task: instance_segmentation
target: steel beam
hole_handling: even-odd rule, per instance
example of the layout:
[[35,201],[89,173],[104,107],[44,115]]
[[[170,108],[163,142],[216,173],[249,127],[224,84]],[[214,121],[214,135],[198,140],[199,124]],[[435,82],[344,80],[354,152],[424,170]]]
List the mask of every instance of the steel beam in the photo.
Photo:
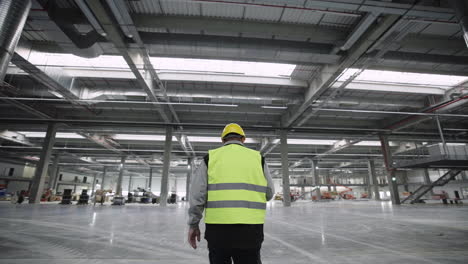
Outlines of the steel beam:
[[[106,33],[108,38],[120,52],[135,76],[138,84],[147,94],[150,101],[155,102],[159,101],[158,96],[162,96],[168,103],[170,100],[166,93],[166,87],[162,82],[152,64],[147,50],[139,34],[127,9],[126,3],[122,0],[107,1],[109,9],[100,1],[93,1],[87,0],[86,2],[103,28]],[[165,122],[173,122],[180,123],[180,120],[172,105],[155,105],[155,108],[159,113]],[[189,157],[193,155],[190,150],[188,141],[184,142],[178,138],[179,143]],[[122,34],[122,31],[135,42],[136,46],[130,46],[125,38]],[[117,24],[113,21],[117,19]],[[183,129],[180,125],[182,131]]]
[[289,172],[288,148],[287,138],[289,136],[287,135],[288,131],[287,130],[283,130],[280,132],[281,136],[281,140],[280,138],[281,146],[281,157],[282,169],[283,191],[283,205],[286,207],[292,206],[291,205],[290,189]]
[[172,139],[173,129],[170,125],[166,129],[165,147],[164,150],[164,159],[162,176],[161,181],[161,182],[160,205],[164,207],[165,206],[167,205],[168,189],[168,185],[170,170],[171,155],[172,147]]
[[26,40],[22,39],[19,43],[11,62],[27,73],[32,78],[45,86],[52,91],[56,92],[66,99],[72,104],[78,107],[83,108],[94,113],[92,109],[85,103],[79,103],[75,102],[80,98],[73,92],[74,88],[74,77],[66,74],[62,69],[62,67],[48,67],[40,68],[29,61],[34,61],[36,57],[40,57],[44,55],[42,53],[32,50],[32,45]]
[[357,42],[349,51],[348,55],[343,60],[340,64],[334,65],[327,65],[323,67],[321,72],[310,84],[305,94],[303,104],[288,111],[282,118],[282,125],[286,127],[290,127],[299,119],[315,100],[316,100],[329,88],[342,73],[346,69],[351,67],[372,45],[378,39],[398,20],[399,16],[394,15],[390,15],[383,18],[381,22],[376,26],[372,28],[362,36],[361,40]]
[[35,175],[31,187],[30,194],[29,203],[33,204],[36,203],[40,203],[41,197],[44,190],[44,185],[47,174],[50,159],[52,154],[58,124],[53,123],[48,126],[46,136],[43,145],[39,161],[36,167]]
[[430,6],[424,5],[414,5],[410,4],[385,1],[376,1],[372,0],[358,1],[334,1],[318,0],[314,1],[292,0],[258,0],[254,1],[236,0],[223,1],[201,0],[193,0],[196,2],[206,4],[226,5],[227,8],[234,6],[253,7],[263,7],[300,10],[311,11],[321,14],[332,14],[344,17],[357,17],[356,12],[381,12],[386,14],[399,15],[403,15],[420,19],[439,20],[449,20],[453,18],[453,11],[449,8],[445,8],[434,5]]
[[[165,93],[165,88],[152,66],[147,52],[144,48],[138,36],[134,36],[139,43],[136,43],[140,46],[132,48],[130,47],[122,34],[119,26],[115,24],[112,17],[103,2],[99,1],[86,1],[88,5],[103,28],[106,33],[107,39],[111,41],[121,54],[136,78],[139,85],[147,94],[149,101],[158,102],[157,93],[160,92]],[[163,119],[167,122],[171,121],[170,114],[161,106],[155,107]],[[139,70],[144,69],[144,74]]]
[[[333,29],[328,27],[313,25],[289,24],[281,23],[262,22],[245,20],[218,18],[213,18],[207,19],[202,17],[192,16],[176,16],[162,15],[158,16],[152,15],[138,14],[133,17],[135,25],[139,31],[145,31],[154,32],[154,28],[163,28],[188,31],[195,34],[201,31],[210,32],[211,35],[225,35],[229,32],[233,33],[232,35],[256,36],[257,40],[262,42],[262,37],[267,38],[271,41],[271,36],[275,36],[275,40],[279,40],[283,39],[304,41],[308,39],[312,42],[321,43],[334,44],[345,39],[347,34],[346,30],[341,30],[337,28]],[[152,44],[144,33],[139,33],[146,44]],[[193,35],[189,35],[186,37],[191,37],[193,41],[197,41],[200,37]],[[226,41],[226,45],[231,44]],[[207,36],[205,39],[211,37]]]
[[397,182],[396,174],[396,170],[393,166],[393,160],[387,136],[381,135],[379,137],[380,139],[383,156],[384,160],[387,170],[386,176],[388,185],[391,195],[392,204],[396,205],[400,205],[400,200]]

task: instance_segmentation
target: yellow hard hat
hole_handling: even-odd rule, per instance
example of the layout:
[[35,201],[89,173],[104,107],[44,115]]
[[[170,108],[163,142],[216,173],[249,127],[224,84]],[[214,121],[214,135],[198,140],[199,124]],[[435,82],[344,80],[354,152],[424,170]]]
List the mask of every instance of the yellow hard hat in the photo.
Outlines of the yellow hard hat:
[[242,128],[242,127],[235,123],[231,123],[227,125],[226,125],[222,133],[221,138],[223,138],[227,135],[231,133],[235,133],[240,135],[244,137],[245,137],[245,134]]

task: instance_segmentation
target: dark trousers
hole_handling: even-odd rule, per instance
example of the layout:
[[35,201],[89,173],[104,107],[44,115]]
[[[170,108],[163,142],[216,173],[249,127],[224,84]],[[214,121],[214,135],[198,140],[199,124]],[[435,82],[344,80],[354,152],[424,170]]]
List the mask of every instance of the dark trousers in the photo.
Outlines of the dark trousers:
[[233,260],[235,264],[261,264],[260,248],[244,249],[219,248],[213,247],[209,247],[209,256],[210,264],[231,264]]

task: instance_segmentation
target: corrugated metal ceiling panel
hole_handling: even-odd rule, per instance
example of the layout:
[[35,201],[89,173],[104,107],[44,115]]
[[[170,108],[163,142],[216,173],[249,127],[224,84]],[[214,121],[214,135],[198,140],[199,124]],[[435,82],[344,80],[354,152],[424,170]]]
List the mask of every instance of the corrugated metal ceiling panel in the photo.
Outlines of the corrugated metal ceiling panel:
[[420,32],[423,34],[441,35],[444,36],[461,36],[460,30],[461,32],[461,30],[458,24],[452,24],[454,25],[448,24],[431,24],[422,31]]
[[222,18],[243,19],[244,7],[239,5],[233,6],[226,8],[226,5],[220,4],[202,4],[202,10],[203,16]]
[[322,13],[308,11],[295,9],[286,9],[281,20],[283,22],[293,23],[304,24],[318,24],[323,15]]
[[172,15],[177,15],[196,16],[201,16],[201,4],[199,3],[193,2],[171,1],[160,1],[163,10],[165,14]]
[[260,20],[265,21],[276,22],[280,20],[282,11],[283,10],[282,8],[270,7],[266,7],[248,6],[250,7],[246,7],[245,15],[245,19],[254,20]]
[[324,15],[319,24],[320,25],[338,27],[343,27],[347,28],[351,27],[359,21],[360,17],[342,16],[344,15],[334,14],[330,14],[328,13]]
[[161,14],[163,13],[160,7],[160,5],[159,0],[158,1],[152,0],[141,0],[139,1],[129,1],[127,2],[129,7],[132,12],[146,14]]
[[59,1],[55,1],[58,7],[61,8],[75,8],[77,7],[74,1],[75,0],[63,0]]

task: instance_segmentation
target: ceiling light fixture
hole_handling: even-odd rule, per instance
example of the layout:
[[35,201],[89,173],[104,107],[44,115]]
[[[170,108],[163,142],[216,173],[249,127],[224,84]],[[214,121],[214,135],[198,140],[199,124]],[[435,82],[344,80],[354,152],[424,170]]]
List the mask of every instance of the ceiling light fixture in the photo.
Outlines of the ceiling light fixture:
[[265,106],[261,106],[261,108],[268,109],[286,109],[289,107],[283,106],[269,106],[263,105]]

